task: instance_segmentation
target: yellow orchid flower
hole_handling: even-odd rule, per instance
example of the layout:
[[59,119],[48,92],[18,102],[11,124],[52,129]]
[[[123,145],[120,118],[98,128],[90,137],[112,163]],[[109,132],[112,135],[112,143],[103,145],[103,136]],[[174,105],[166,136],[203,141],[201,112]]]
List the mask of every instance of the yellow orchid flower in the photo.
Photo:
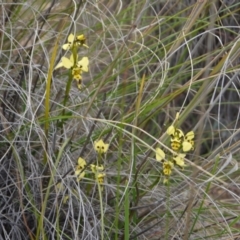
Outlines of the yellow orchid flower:
[[172,124],[169,128],[168,126],[167,133],[167,134],[171,136],[174,135],[175,131],[175,128]]
[[103,171],[104,171],[104,166],[102,165],[96,166],[98,165],[91,164],[90,167],[92,172],[95,173],[99,172],[100,170],[100,172]]
[[109,147],[109,144],[105,144],[102,139],[99,140],[94,142],[94,147],[95,151],[99,153],[100,154],[106,153]]
[[86,43],[86,39],[84,35],[82,34],[77,36],[75,41],[76,43],[77,44],[81,46],[83,46],[87,48],[90,48],[84,43]]
[[101,173],[97,174],[96,180],[100,183],[98,184],[103,184],[104,183],[104,179],[106,175],[105,173]]
[[184,141],[185,142],[187,142],[191,144],[191,146],[190,150],[194,150],[194,138],[195,136],[193,131],[188,132],[185,136]]
[[77,167],[76,165],[75,172],[75,176],[76,176],[78,181],[80,181],[83,177],[84,179],[85,173],[86,172],[82,170],[86,167],[86,162],[83,158],[79,157],[78,160]]
[[175,157],[173,157],[174,162],[175,160],[176,165],[177,165],[183,168],[185,165],[184,159],[186,155],[187,154],[179,154]]
[[[61,67],[65,67],[65,68],[69,69],[73,67],[74,67],[74,59],[72,54],[70,57],[71,58],[63,57],[62,57],[60,62],[59,62],[55,68],[55,70]],[[87,72],[88,72],[88,68],[89,62],[88,57],[84,57],[79,61],[77,62],[75,67],[77,67],[81,69],[82,71]]]
[[[104,173],[100,173],[95,175],[96,179],[96,181],[100,184],[98,185],[103,185],[106,174]],[[103,186],[100,186],[101,191],[103,191]]]
[[88,57],[83,57],[79,62],[78,60],[77,67],[79,67],[82,71],[87,72],[88,72],[88,69],[89,61]]
[[193,149],[191,148],[193,147],[192,144],[187,141],[183,141],[182,146],[183,152],[187,152]]
[[67,57],[62,57],[61,60],[54,69],[56,70],[57,69],[61,67],[66,67],[64,68],[71,69],[69,68],[73,67],[74,63],[73,59],[73,55],[72,54],[69,60]]
[[73,45],[74,41],[74,35],[72,34],[71,33],[68,37],[68,43],[65,44],[61,47],[65,50],[66,50],[70,49]]
[[174,164],[170,161],[165,161],[163,164],[163,174],[166,176],[170,176],[172,172],[172,170],[174,166]]
[[64,50],[68,50],[72,48],[74,45],[77,46],[84,46],[88,48],[89,47],[85,44],[86,40],[85,36],[83,34],[79,35],[75,38],[76,37],[72,34],[71,33],[68,37],[68,43],[62,45],[62,47]]

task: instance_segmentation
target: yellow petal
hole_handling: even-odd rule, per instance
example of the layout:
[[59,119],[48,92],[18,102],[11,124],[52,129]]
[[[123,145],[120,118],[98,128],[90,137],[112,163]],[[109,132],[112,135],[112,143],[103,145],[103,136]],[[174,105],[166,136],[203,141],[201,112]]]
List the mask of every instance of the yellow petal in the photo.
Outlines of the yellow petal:
[[62,59],[62,66],[68,69],[69,69],[73,66],[73,62],[69,59],[65,57],[62,57],[61,61]]
[[181,167],[184,167],[185,165],[184,160],[180,158],[175,158],[176,164]]
[[54,69],[56,70],[57,69],[64,66],[63,65],[62,61],[61,60]]
[[82,170],[85,168],[86,164],[86,162],[83,158],[79,157],[78,159],[78,163],[75,170],[75,175],[77,178],[79,182],[83,177],[84,179],[85,173],[86,172]]
[[69,43],[73,44],[74,40],[74,35],[72,34],[71,33],[68,37],[68,43]]
[[181,167],[184,167],[185,165],[184,160],[184,156],[185,158],[186,154],[178,154],[177,156],[173,158],[177,165]]
[[[71,62],[74,63],[74,59],[73,54],[71,54],[70,59]],[[77,61],[78,56],[76,54],[76,63]]]
[[72,47],[74,40],[74,35],[72,34],[71,33],[68,37],[68,43],[62,45],[62,47],[64,50],[68,50]]
[[92,172],[95,173],[100,172],[98,171],[103,171],[104,170],[104,166],[102,165],[96,166],[98,165],[91,164],[90,167]]
[[78,173],[77,175],[76,173],[77,179],[79,181],[84,178],[85,174],[85,172],[84,170],[81,174]]
[[78,165],[84,168],[86,166],[86,162],[83,158],[79,157],[78,160]]
[[67,44],[62,45],[62,47],[65,51],[66,50],[70,49],[71,45],[69,43],[65,43]]
[[187,141],[195,139],[194,138],[194,133],[195,132],[192,131],[188,132],[185,136],[185,138]]
[[96,165],[92,164],[90,166],[92,172],[95,173],[96,171]]
[[104,170],[104,166],[103,165],[99,165],[97,169],[99,170],[97,171],[103,171]]
[[79,67],[83,70],[81,71],[88,72],[88,69],[89,61],[88,57],[83,57],[78,63],[78,67]]
[[83,178],[84,178],[85,174],[85,170],[84,172],[82,167],[82,170],[81,168],[77,168],[75,171],[75,175],[79,181],[80,180]]
[[89,48],[88,45],[85,44],[81,45],[87,48]]
[[192,144],[186,141],[185,140],[182,144],[183,152],[187,152],[191,150],[192,148]]
[[86,39],[84,35],[82,34],[80,35],[78,35],[77,38],[78,41],[86,41]]
[[163,152],[164,151],[159,148],[156,148],[156,160],[161,162],[165,157],[165,153]]
[[175,131],[175,128],[172,124],[169,128],[168,126],[167,133],[169,135],[174,135]]
[[85,36],[82,34],[80,35],[78,35],[76,39],[77,39],[77,44],[81,46],[83,46],[87,48],[90,48],[85,44],[86,40]]
[[186,154],[181,153],[177,155],[180,157],[181,158],[185,158]]

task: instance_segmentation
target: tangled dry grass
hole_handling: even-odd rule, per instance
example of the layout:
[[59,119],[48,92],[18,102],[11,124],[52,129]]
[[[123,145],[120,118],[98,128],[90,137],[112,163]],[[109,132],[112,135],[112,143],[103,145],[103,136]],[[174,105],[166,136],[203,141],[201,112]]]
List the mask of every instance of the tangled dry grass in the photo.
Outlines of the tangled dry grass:
[[[0,1],[1,18],[0,23],[0,122],[0,239],[135,239],[240,239],[239,226],[239,110],[239,50],[240,2],[218,0],[150,1],[98,1],[94,0],[84,1],[26,1]],[[176,112],[180,112],[179,126],[186,132],[193,130],[195,134],[195,150],[186,156],[186,167],[174,169],[167,185],[163,184],[163,165],[156,160],[155,149],[158,145],[168,151],[170,140],[165,132],[174,120]],[[89,49],[81,49],[79,54],[89,58],[89,72],[83,75],[83,88],[79,90],[75,81],[67,88],[71,74],[65,69],[53,70],[62,57],[68,54],[61,47],[67,40],[70,33],[86,35]],[[78,182],[74,173],[79,156],[84,158],[88,165],[98,162],[104,165],[106,175],[102,190],[87,167],[84,178]],[[94,150],[94,141],[101,139],[110,145],[108,151],[101,156]]]

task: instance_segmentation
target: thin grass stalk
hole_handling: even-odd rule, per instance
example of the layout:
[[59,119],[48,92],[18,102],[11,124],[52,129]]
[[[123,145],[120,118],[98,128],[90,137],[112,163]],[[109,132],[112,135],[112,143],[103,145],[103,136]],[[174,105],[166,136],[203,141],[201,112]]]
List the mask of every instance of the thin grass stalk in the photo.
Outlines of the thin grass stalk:
[[69,143],[71,139],[69,137],[63,144],[61,148],[58,153],[58,154],[54,167],[51,171],[51,175],[48,184],[46,191],[47,190],[45,195],[44,200],[42,204],[41,213],[39,217],[38,222],[36,234],[36,239],[40,239],[40,236],[42,236],[44,240],[45,238],[46,233],[45,235],[44,225],[43,225],[47,203],[49,197],[50,191],[52,188],[53,183],[56,172],[57,167],[64,151],[66,147]]
[[173,56],[172,54],[175,52],[184,40],[186,34],[187,35],[189,33],[193,26],[196,22],[197,19],[204,9],[205,5],[209,2],[208,1],[202,0],[198,0],[195,4],[192,11],[185,24],[183,27],[183,29],[180,33],[176,40],[168,52],[168,56]]
[[44,165],[47,163],[48,155],[48,135],[49,127],[50,121],[49,123],[50,109],[50,105],[51,87],[52,75],[53,73],[55,60],[56,58],[58,47],[58,43],[57,45],[58,40],[59,39],[57,39],[53,49],[52,55],[48,72],[47,79],[46,87],[45,104],[45,125],[44,129],[45,133],[45,147],[43,163]]
[[120,210],[119,201],[121,193],[120,194],[121,180],[121,176],[122,162],[122,157],[123,141],[123,136],[122,131],[119,131],[119,139],[118,144],[119,142],[118,149],[118,153],[117,170],[116,188],[115,209],[115,217],[114,222],[115,236],[115,240],[118,240],[119,238],[119,231],[120,225],[119,221],[120,215]]
[[[201,201],[199,208],[198,208],[196,216],[191,227],[191,229],[189,228],[190,229],[188,234],[191,235],[191,234],[194,230],[194,228],[201,214],[201,212],[204,206],[205,200],[207,196],[208,191],[209,192],[212,182],[210,181],[209,181],[206,187],[205,193],[202,200]],[[215,161],[214,166],[212,170],[212,173],[214,176],[217,171],[217,169],[219,162],[220,158],[218,157]]]
[[130,206],[129,193],[129,186],[126,180],[126,185],[124,201],[124,217],[125,215],[124,220],[124,240],[129,240],[130,234],[129,236],[130,227],[129,229],[130,224],[129,220],[130,214],[129,210]]

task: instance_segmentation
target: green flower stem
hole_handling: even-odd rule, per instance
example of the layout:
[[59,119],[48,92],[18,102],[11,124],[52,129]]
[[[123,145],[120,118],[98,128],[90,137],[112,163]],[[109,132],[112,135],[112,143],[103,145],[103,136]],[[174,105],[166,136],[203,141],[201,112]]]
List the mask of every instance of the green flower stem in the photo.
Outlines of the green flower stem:
[[96,181],[98,186],[99,198],[100,203],[101,219],[101,239],[104,240],[104,217],[103,206],[102,191],[102,187],[99,182],[97,178],[96,180],[96,175],[98,178],[98,172],[99,162],[101,159],[101,155],[102,154],[98,153],[97,162],[97,166],[95,176]]
[[63,104],[64,108],[62,112],[62,116],[66,115],[65,114],[65,107],[67,103],[69,97],[69,93],[70,91],[73,78],[71,73],[71,69],[69,72],[69,76],[65,91],[65,94]]
[[103,204],[102,193],[102,189],[100,183],[97,181],[99,196],[100,205],[101,217],[101,239],[104,240],[104,219]]
[[[69,70],[69,75],[65,91],[65,95],[64,97],[63,104],[62,117],[65,116],[65,109],[66,111],[65,107],[69,98],[69,95],[73,79],[72,73],[72,69]],[[77,48],[73,46],[73,48],[71,49],[73,56],[74,62],[74,66],[76,66],[77,62]],[[63,124],[62,124],[59,126],[63,127]]]
[[[69,97],[69,93],[70,91],[73,78],[72,73],[72,69],[70,69],[69,72],[69,77],[66,87],[64,101],[63,103],[64,107],[65,107],[67,102]],[[74,45],[72,49],[71,48],[72,52],[74,61],[74,63],[73,67],[75,67],[77,63],[77,49]],[[65,109],[65,108],[63,109],[63,114],[62,114],[64,117]]]
[[170,210],[170,183],[169,180],[166,186],[167,188],[167,193],[166,200],[167,198],[166,202],[167,200],[166,206],[167,204],[166,223],[165,236],[165,240],[168,240],[169,238],[170,221],[170,213],[171,215]]
[[63,108],[62,113],[60,119],[61,120],[58,120],[57,126],[60,127],[61,131],[63,131],[63,126],[65,119],[67,120],[67,117],[66,119],[65,116],[65,112],[66,108],[65,107],[69,98],[69,94],[71,87],[73,78],[71,73],[71,69],[69,72],[69,76],[66,87],[65,92],[65,94],[63,102]]

